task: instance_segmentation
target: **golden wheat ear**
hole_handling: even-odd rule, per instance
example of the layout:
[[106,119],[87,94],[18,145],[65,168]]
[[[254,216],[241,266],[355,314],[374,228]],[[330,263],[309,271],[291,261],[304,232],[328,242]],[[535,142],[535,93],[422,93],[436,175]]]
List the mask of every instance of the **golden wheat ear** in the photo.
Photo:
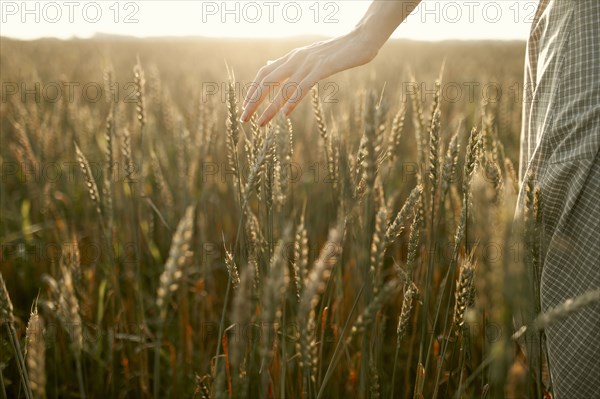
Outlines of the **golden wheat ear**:
[[45,361],[46,357],[45,352],[46,349],[44,333],[44,323],[43,319],[37,310],[37,303],[36,303],[29,319],[26,330],[26,336],[25,357],[32,391],[36,398],[46,398],[46,378]]

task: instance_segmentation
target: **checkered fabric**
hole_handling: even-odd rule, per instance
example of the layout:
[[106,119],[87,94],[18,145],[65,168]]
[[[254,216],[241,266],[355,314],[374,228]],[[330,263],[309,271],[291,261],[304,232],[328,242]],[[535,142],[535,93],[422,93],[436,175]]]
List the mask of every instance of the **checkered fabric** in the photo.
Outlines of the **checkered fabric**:
[[[531,30],[527,51],[525,74],[525,89],[519,177],[521,183],[530,171],[541,190],[542,257],[541,300],[542,311],[600,286],[600,4],[600,0],[541,0]],[[570,316],[545,331],[554,398],[600,398],[600,303]]]

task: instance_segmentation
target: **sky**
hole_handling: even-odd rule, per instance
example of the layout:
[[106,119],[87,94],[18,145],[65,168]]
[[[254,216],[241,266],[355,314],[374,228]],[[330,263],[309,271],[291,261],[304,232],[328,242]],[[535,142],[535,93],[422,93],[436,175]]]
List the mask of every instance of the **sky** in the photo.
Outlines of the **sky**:
[[[23,39],[33,39],[44,37],[70,38],[74,37],[87,38],[99,33],[140,37],[177,36],[237,37],[246,38],[265,37],[272,38],[304,35],[335,36],[346,33],[354,27],[369,6],[370,0],[350,0],[240,1],[231,0],[219,1],[196,0],[178,1],[155,0],[41,1],[12,1],[0,0],[0,35]],[[518,0],[475,1],[425,0],[394,33],[391,37],[419,40],[443,40],[452,39],[471,40],[475,39],[526,40],[538,1]]]

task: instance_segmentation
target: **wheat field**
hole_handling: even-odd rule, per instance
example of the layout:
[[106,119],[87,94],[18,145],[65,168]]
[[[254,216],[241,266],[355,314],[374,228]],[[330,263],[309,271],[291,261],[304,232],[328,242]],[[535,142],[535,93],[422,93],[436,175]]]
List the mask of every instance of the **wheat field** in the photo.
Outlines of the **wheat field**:
[[261,65],[312,39],[268,41],[214,40],[139,40],[99,38],[90,40],[20,42],[1,38],[2,96],[0,122],[2,139],[0,334],[0,392],[10,398],[182,398],[480,398],[541,397],[544,377],[538,331],[530,328],[517,345],[513,332],[539,311],[535,305],[538,250],[535,243],[540,192],[526,181],[525,224],[512,224],[517,196],[524,42],[430,42],[390,41],[372,63],[322,81],[287,120],[280,116],[265,128],[238,122],[245,88]]

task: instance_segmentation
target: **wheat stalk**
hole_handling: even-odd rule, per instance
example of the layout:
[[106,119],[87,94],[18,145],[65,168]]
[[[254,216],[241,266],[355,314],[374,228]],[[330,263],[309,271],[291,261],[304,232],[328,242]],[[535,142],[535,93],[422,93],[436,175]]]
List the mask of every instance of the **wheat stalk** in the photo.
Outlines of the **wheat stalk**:
[[137,119],[140,124],[142,130],[146,124],[146,118],[145,93],[145,81],[144,72],[141,65],[139,58],[134,68],[134,82],[135,86],[136,106]]
[[159,310],[159,317],[163,323],[167,314],[167,302],[169,298],[179,287],[179,282],[183,276],[183,271],[192,255],[190,249],[190,245],[193,233],[194,206],[188,206],[178,225],[172,240],[168,258],[163,271],[160,277],[160,281],[156,296],[156,305]]
[[[256,163],[260,153],[262,149],[265,138],[265,134],[261,134],[262,131],[257,123],[257,117],[255,113],[251,119],[251,127],[252,141],[251,154],[252,163],[248,163],[251,170],[257,167]],[[257,198],[260,199],[261,197],[261,175],[264,169],[264,165],[258,165],[257,172],[255,176],[253,189],[256,190]]]
[[600,302],[600,289],[596,289],[587,292],[575,298],[569,299],[557,306],[539,315],[534,322],[535,329],[540,330],[545,329],[579,311],[587,307]]
[[519,184],[517,176],[515,170],[513,162],[508,158],[504,158],[504,166],[507,174],[510,179],[511,183],[511,188],[513,189],[513,193],[517,194],[519,190],[518,184]]
[[403,104],[400,109],[394,117],[392,124],[391,130],[390,134],[388,138],[388,160],[391,165],[393,165],[397,158],[397,153],[400,147],[401,137],[404,130],[405,119],[406,113],[406,108]]
[[[386,124],[388,108],[387,103],[383,97],[385,86],[382,90],[379,100],[375,107],[375,137],[374,146],[376,157],[379,158],[379,156],[383,151],[385,131],[386,131]],[[387,151],[383,154],[387,153]]]
[[424,135],[425,125],[422,106],[421,103],[421,89],[418,83],[414,77],[412,77],[412,84],[416,89],[414,93],[413,92],[411,98],[413,122],[415,130],[415,140],[417,144],[417,162],[420,167],[418,169],[418,176],[419,182],[421,182],[422,176],[421,167],[424,163],[425,158],[424,151],[424,139],[425,141]]
[[46,398],[46,381],[45,358],[45,350],[46,348],[44,338],[44,323],[42,317],[38,314],[37,305],[32,312],[29,319],[26,331],[26,336],[25,357],[32,391],[36,398]]
[[411,281],[407,281],[405,284],[405,288],[400,316],[399,317],[396,332],[396,350],[394,359],[394,363],[392,375],[392,390],[391,397],[394,398],[395,381],[398,358],[402,340],[406,334],[409,326],[413,305],[413,300],[418,297],[418,290],[415,284]]
[[[75,356],[76,365],[80,394],[82,398],[86,398],[81,359],[83,350],[83,328],[82,321],[79,310],[79,302],[77,297],[72,275],[72,268],[79,269],[78,256],[78,249],[77,254],[73,254],[68,260],[66,256],[61,259],[61,288],[58,297],[57,315],[71,339],[71,348]],[[72,248],[63,248],[67,253],[71,253]],[[75,265],[73,261],[77,262]]]
[[379,374],[375,363],[372,358],[369,363],[369,373],[370,387],[369,385],[370,397],[372,399],[380,399],[380,389]]
[[364,178],[367,191],[367,198],[369,199],[374,188],[377,171],[377,155],[376,151],[377,133],[375,101],[373,94],[368,96],[367,111],[365,115],[365,137],[364,148],[365,152],[364,157],[364,165],[362,178]]
[[286,121],[288,129],[288,152],[286,158],[286,162],[289,164],[292,160],[293,155],[294,151],[294,142],[293,138],[294,138],[292,121],[288,118],[287,117]]
[[[232,283],[232,288],[237,289],[240,283],[240,277],[239,272],[232,253],[226,248],[224,243],[225,259],[225,263],[229,276]],[[223,240],[224,241],[224,237]]]
[[494,191],[493,197],[491,203],[498,209],[502,203],[503,199],[504,184],[502,176],[502,172],[500,167],[494,160],[488,162],[487,171],[487,175],[493,185]]
[[[289,284],[289,277],[287,261],[287,244],[291,235],[291,229],[288,225],[285,229],[282,237],[277,244],[271,260],[263,295],[261,318],[264,326],[272,326],[276,329],[270,337],[275,337],[280,335],[276,322],[280,320],[282,316],[282,302],[284,302],[287,288]],[[262,367],[269,367],[274,354],[274,346],[275,342],[270,342],[272,339],[264,339],[261,350],[262,354]],[[263,388],[268,384],[267,373],[263,374]]]
[[419,256],[419,250],[421,235],[421,226],[423,222],[422,215],[421,211],[419,209],[423,205],[420,197],[415,206],[415,210],[412,225],[411,223],[408,245],[408,249],[406,265],[407,269],[412,273],[417,265],[417,260]]
[[71,268],[64,259],[61,263],[61,276],[60,289],[58,298],[57,315],[64,328],[68,333],[71,339],[71,347],[76,357],[80,356],[83,349],[83,335],[82,322],[79,310],[79,302],[77,298]]
[[359,316],[353,326],[347,339],[346,344],[349,345],[354,337],[365,332],[371,325],[374,321],[377,314],[384,304],[388,302],[398,291],[401,285],[399,279],[394,279],[387,282],[380,291],[373,299]]
[[387,210],[384,204],[382,205],[376,215],[375,228],[371,239],[370,260],[370,273],[372,280],[373,290],[373,294],[376,295],[380,289],[381,283],[381,275],[385,252],[385,226],[387,222]]
[[83,328],[80,310],[79,301],[77,297],[72,274],[72,269],[79,269],[77,255],[72,253],[72,248],[64,246],[63,251],[73,256],[62,256],[60,266],[61,272],[60,289],[58,293],[56,311],[57,316],[71,340],[70,346],[75,358],[80,394],[82,398],[86,398],[81,359],[83,350]]
[[453,320],[453,324],[461,329],[464,322],[464,314],[467,308],[471,306],[474,299],[474,288],[473,286],[475,267],[468,258],[461,266],[458,280],[456,285],[455,296],[455,303]]
[[13,312],[14,308],[2,275],[0,271],[0,321],[3,324],[14,324],[14,319]]
[[174,204],[173,196],[169,188],[163,173],[161,165],[157,155],[152,148],[150,152],[151,163],[152,169],[163,201],[166,209],[172,209]]
[[245,219],[245,229],[247,241],[247,257],[249,265],[255,271],[254,276],[254,291],[255,293],[260,282],[260,275],[258,262],[258,258],[263,249],[264,239],[261,233],[259,223],[257,218],[248,205],[246,206],[244,215]]
[[386,246],[391,245],[397,237],[399,237],[402,232],[404,227],[404,223],[408,220],[410,212],[414,210],[420,199],[423,189],[421,185],[417,185],[411,192],[408,198],[401,209],[386,230],[385,237]]
[[474,171],[478,163],[481,145],[481,135],[479,131],[474,127],[471,132],[468,143],[466,151],[463,174],[463,184],[462,189],[465,196],[469,196],[472,178]]
[[[271,147],[271,151],[269,159],[270,167],[270,174],[271,180],[269,185],[271,194],[271,202],[278,208],[276,209],[281,209],[285,201],[285,198],[282,186],[281,163],[280,158],[277,153],[277,147],[276,143]],[[276,129],[276,134],[275,138],[278,139],[281,135],[280,129],[278,126]]]
[[5,283],[2,273],[0,271],[0,326],[5,324],[8,330],[10,341],[14,351],[21,380],[25,389],[25,395],[27,399],[33,398],[29,377],[19,342],[14,325],[14,316],[13,312],[14,308],[7,289]]
[[366,144],[367,138],[364,133],[361,137],[358,148],[355,161],[354,162],[354,179],[356,184],[358,185],[360,180],[363,178],[363,172],[365,164],[366,148]]
[[293,261],[294,281],[296,289],[296,295],[299,303],[306,283],[308,273],[307,269],[308,261],[308,239],[307,232],[304,221],[304,214],[301,215],[299,226],[297,226],[294,243],[294,256]]
[[113,99],[114,101],[115,87],[114,70],[111,64],[104,70],[103,80],[104,78],[104,87],[105,93],[107,93],[105,98],[108,103],[112,103]]
[[[435,202],[435,196],[438,184],[439,174],[439,154],[440,132],[440,119],[441,113],[439,109],[439,102],[434,110],[434,111],[429,132],[429,174],[431,190],[431,209],[433,213],[433,205]],[[439,82],[436,84],[438,96],[439,96]]]
[[99,191],[96,182],[92,173],[92,170],[87,159],[78,146],[77,143],[74,143],[78,162],[83,173],[90,198],[96,206],[96,211],[101,218],[100,220],[102,221],[102,217],[101,204],[100,200]]
[[250,195],[257,184],[260,180],[261,172],[269,156],[271,148],[275,138],[275,134],[273,132],[269,132],[266,137],[263,141],[261,145],[260,151],[255,155],[254,159],[254,163],[249,173],[244,191],[244,199],[243,203],[246,204],[248,203]]
[[315,329],[315,309],[318,302],[320,293],[324,291],[333,267],[337,261],[341,248],[341,240],[342,236],[339,227],[330,230],[326,244],[322,249],[320,254],[308,276],[304,292],[302,294],[298,314],[298,322],[300,326],[300,338],[297,343],[297,349],[300,354],[300,367],[304,369],[305,377],[310,381],[314,381],[314,375],[311,375],[312,350],[311,346],[315,344],[311,342]]
[[446,195],[455,177],[460,147],[458,143],[458,131],[452,137],[449,143],[445,157],[444,162],[442,169],[442,181],[441,196],[440,204],[443,204]]
[[230,354],[230,361],[234,369],[241,367],[243,353],[247,340],[243,333],[248,326],[253,316],[252,312],[254,303],[252,295],[253,270],[249,263],[246,267],[242,268],[240,279],[239,288],[233,300],[232,323],[236,328],[237,334],[239,334],[238,338],[232,342]]
[[107,117],[106,122],[105,134],[106,146],[106,169],[103,184],[103,190],[104,208],[108,218],[108,226],[109,234],[112,234],[113,220],[113,181],[114,163],[113,142],[115,127],[115,122],[114,118],[115,112],[112,105],[111,111]]
[[318,92],[316,87],[311,88],[311,98],[313,109],[317,123],[318,128],[320,136],[322,140],[325,145],[328,141],[328,137],[327,126],[326,128],[322,107],[318,96]]
[[406,283],[406,288],[404,294],[402,307],[398,322],[397,329],[396,328],[397,342],[399,343],[405,335],[407,331],[410,320],[411,314],[413,307],[413,301],[418,295],[418,290],[416,286],[413,282]]
[[475,169],[477,168],[481,144],[481,136],[478,130],[474,127],[471,132],[466,150],[463,172],[463,179],[462,184],[463,196],[461,213],[459,223],[456,230],[455,237],[455,245],[459,244],[466,234],[468,212],[471,200],[471,185]]
[[133,181],[134,183],[133,176],[135,172],[135,165],[133,159],[131,145],[131,138],[129,130],[125,128],[122,135],[122,144],[121,149],[124,160],[124,165],[126,181],[128,182],[131,188]]
[[15,130],[16,134],[17,141],[21,148],[22,152],[25,156],[21,158],[22,160],[27,159],[30,165],[29,165],[32,170],[36,169],[39,163],[39,162],[32,148],[31,143],[28,137],[23,125],[12,120],[12,124]]
[[193,231],[195,206],[188,206],[178,225],[172,240],[168,258],[165,264],[164,270],[160,277],[159,284],[156,295],[156,305],[159,311],[159,315],[160,323],[156,341],[154,363],[154,392],[155,396],[159,396],[160,386],[160,348],[162,344],[162,334],[167,314],[167,302],[169,298],[179,288],[179,282],[183,276],[183,270],[188,263],[192,256],[190,249]]
[[512,337],[514,340],[518,340],[524,333],[530,329],[537,331],[543,330],[551,326],[556,323],[561,321],[587,307],[600,302],[600,289],[594,289],[574,298],[567,299],[566,301],[556,306],[537,316],[535,320],[529,326],[525,325],[515,332]]

